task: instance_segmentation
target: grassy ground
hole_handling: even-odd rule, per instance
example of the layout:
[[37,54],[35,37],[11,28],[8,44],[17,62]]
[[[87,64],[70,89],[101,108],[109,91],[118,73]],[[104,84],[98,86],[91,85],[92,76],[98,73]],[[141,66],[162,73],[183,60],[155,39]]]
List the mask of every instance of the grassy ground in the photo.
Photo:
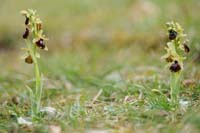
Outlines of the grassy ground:
[[[0,111],[0,132],[47,132],[57,130],[61,128],[63,132],[87,132],[89,133],[102,132],[190,132],[195,133],[200,131],[200,115],[199,111],[200,107],[200,87],[199,83],[200,75],[200,67],[198,62],[199,50],[198,42],[199,40],[199,18],[198,10],[200,4],[198,0],[190,0],[164,1],[154,0],[151,2],[128,0],[103,0],[99,1],[89,0],[69,0],[67,1],[61,0],[57,2],[53,1],[30,1],[20,0],[17,4],[10,0],[4,0],[0,8],[0,14],[4,19],[0,22],[1,32],[0,44],[2,49],[0,55]],[[21,52],[19,48],[22,44],[21,34],[24,28],[19,26],[24,22],[23,18],[18,15],[19,10],[30,7],[37,9],[45,23],[45,27],[50,38],[49,45],[50,52],[42,53],[42,58],[40,61],[40,66],[44,75],[44,92],[41,105],[55,107],[61,114],[57,117],[42,117],[39,122],[31,126],[18,125],[16,118],[20,116],[28,116],[30,113],[30,103],[27,90],[25,86],[28,85],[32,86],[33,78],[32,66],[24,63],[20,58]],[[160,58],[164,52],[163,48],[166,41],[164,23],[172,19],[178,21],[185,27],[191,41],[190,44],[192,50],[186,63],[181,90],[181,99],[189,102],[188,107],[180,107],[175,110],[170,105],[167,99],[169,95],[169,71],[165,68],[165,64]],[[15,47],[16,44],[20,44],[13,50],[3,50],[9,47]]]

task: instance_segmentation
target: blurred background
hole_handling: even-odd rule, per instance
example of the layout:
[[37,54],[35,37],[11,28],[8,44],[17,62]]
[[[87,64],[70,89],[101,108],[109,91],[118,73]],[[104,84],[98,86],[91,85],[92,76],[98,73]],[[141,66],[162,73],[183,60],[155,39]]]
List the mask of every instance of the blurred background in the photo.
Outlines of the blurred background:
[[21,37],[24,31],[24,18],[19,13],[20,10],[29,8],[36,9],[40,15],[40,16],[43,21],[45,30],[50,39],[48,43],[50,48],[61,47],[66,50],[70,47],[77,47],[80,45],[85,45],[89,44],[96,45],[102,45],[105,47],[111,47],[126,46],[135,44],[136,47],[141,47],[145,49],[149,48],[158,49],[159,47],[163,47],[165,41],[164,39],[166,34],[164,24],[168,21],[175,20],[185,27],[186,31],[190,37],[191,43],[197,50],[198,46],[199,32],[199,24],[200,16],[198,12],[200,7],[200,1],[198,0],[154,0],[59,0],[55,1],[51,0],[28,0],[30,1],[22,0],[15,1],[11,0],[1,0],[0,11],[1,20],[0,21],[0,50],[9,50],[20,46],[23,42]]
[[[25,46],[22,37],[25,29],[24,24],[24,17],[19,14],[20,10],[29,8],[36,9],[42,20],[43,20],[44,30],[50,40],[46,42],[49,48],[49,52],[43,52],[42,62],[47,60],[52,61],[52,68],[56,64],[72,64],[78,67],[77,62],[82,61],[84,62],[77,68],[83,70],[83,64],[89,64],[89,68],[84,68],[87,69],[97,71],[99,67],[103,69],[106,63],[111,65],[112,63],[120,65],[129,64],[133,66],[137,64],[142,65],[160,65],[160,58],[164,52],[164,47],[167,40],[167,33],[165,27],[165,23],[172,20],[180,23],[184,27],[190,41],[189,45],[192,50],[190,57],[192,62],[198,63],[200,59],[200,47],[199,43],[200,37],[200,24],[199,26],[200,16],[199,12],[200,4],[200,0],[140,0],[56,0],[58,1],[50,0],[20,0],[16,1],[10,0],[1,0],[0,9],[0,63],[1,67],[14,68],[20,64],[20,56],[24,53],[19,49]],[[155,63],[151,61],[155,59]]]

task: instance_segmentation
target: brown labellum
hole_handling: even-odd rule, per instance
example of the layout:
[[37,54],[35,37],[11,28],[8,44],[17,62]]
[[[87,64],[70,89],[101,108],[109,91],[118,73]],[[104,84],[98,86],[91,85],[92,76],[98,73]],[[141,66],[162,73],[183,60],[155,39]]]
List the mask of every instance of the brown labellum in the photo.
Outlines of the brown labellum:
[[166,62],[173,62],[172,56],[170,56],[166,58]]
[[44,40],[43,39],[39,39],[36,43],[36,44],[39,48],[44,49],[45,47]]
[[26,16],[25,25],[28,25],[29,23],[29,18],[27,17]]
[[185,44],[184,45],[184,49],[186,53],[189,53],[190,52],[190,48]]
[[179,65],[178,61],[175,61],[170,67],[171,72],[177,72],[181,70],[181,66]]
[[33,62],[33,60],[31,56],[30,55],[25,58],[25,62],[28,64],[32,64]]
[[24,34],[23,33],[23,38],[26,39],[28,38],[29,34],[29,29],[27,27]]
[[170,29],[172,30],[169,30],[169,39],[172,40],[176,39],[178,33],[174,30]]

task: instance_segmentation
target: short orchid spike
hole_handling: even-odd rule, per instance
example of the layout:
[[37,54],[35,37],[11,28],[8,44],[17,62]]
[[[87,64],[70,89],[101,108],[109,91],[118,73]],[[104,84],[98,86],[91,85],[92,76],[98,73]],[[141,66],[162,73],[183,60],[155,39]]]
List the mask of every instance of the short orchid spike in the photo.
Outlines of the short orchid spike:
[[181,73],[182,73],[184,67],[183,62],[186,58],[187,53],[189,53],[190,49],[188,45],[186,44],[188,43],[187,36],[188,35],[184,34],[184,30],[180,25],[179,23],[173,21],[171,22],[166,23],[168,39],[169,39],[165,48],[166,52],[166,54],[161,58],[163,59],[167,62],[167,66],[169,70],[171,73],[170,79],[171,97],[171,101],[173,104],[177,104],[179,96],[180,82]]
[[23,37],[24,40],[26,45],[26,48],[23,49],[26,51],[26,55],[24,57],[25,62],[28,64],[34,64],[35,78],[35,88],[33,89],[27,87],[30,93],[31,109],[31,111],[32,119],[36,118],[40,111],[41,105],[41,101],[43,86],[42,87],[43,84],[42,75],[39,69],[38,59],[40,56],[38,52],[39,49],[42,49],[47,50],[47,45],[46,47],[45,41],[48,40],[45,36],[43,32],[42,26],[42,22],[37,14],[35,10],[29,9],[27,10],[25,10],[21,11],[21,14],[26,17],[25,18],[24,27],[25,25],[25,31],[22,37]]

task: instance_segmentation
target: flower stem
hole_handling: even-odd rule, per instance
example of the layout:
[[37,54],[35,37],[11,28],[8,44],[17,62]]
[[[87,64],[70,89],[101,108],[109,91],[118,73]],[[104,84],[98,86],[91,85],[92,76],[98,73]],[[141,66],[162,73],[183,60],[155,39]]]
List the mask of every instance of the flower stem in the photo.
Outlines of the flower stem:
[[180,89],[180,77],[181,73],[179,72],[175,73],[171,73],[170,80],[170,85],[171,93],[170,91],[171,97],[171,101],[172,105],[173,105],[177,106],[178,104],[179,95]]
[[26,41],[27,46],[29,50],[29,51],[34,63],[34,67],[35,81],[35,91],[34,89],[30,95],[31,99],[31,115],[33,120],[36,117],[40,110],[41,102],[42,91],[43,89],[42,83],[42,79],[39,68],[38,63],[38,61],[36,55],[37,54],[36,51],[36,46],[31,43],[30,41]]

